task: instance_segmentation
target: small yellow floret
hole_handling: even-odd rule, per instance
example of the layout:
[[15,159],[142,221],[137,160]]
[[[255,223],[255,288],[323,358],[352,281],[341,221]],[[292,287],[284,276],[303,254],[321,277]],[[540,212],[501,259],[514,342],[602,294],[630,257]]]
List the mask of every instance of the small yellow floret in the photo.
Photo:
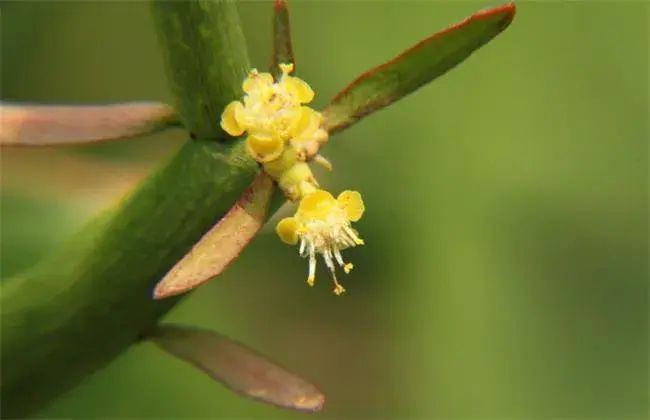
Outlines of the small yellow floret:
[[314,99],[315,94],[309,85],[301,79],[290,75],[294,69],[294,63],[289,63],[287,64],[280,64],[279,66],[282,73],[278,84],[284,89],[291,92],[298,100],[302,105],[310,102]]
[[239,124],[238,119],[238,115],[243,111],[243,106],[241,102],[237,101],[233,101],[228,104],[224,111],[222,115],[221,124],[222,129],[227,133],[232,136],[236,137],[242,135],[246,130]]
[[259,136],[251,134],[247,139],[246,143],[247,149],[250,155],[259,162],[268,162],[277,159],[283,153],[285,146],[283,141],[276,137],[269,137]]
[[[307,108],[302,106],[314,99],[314,93],[307,83],[296,77],[288,75],[293,71],[293,64],[280,64],[281,73],[276,82],[270,73],[261,73],[253,69],[241,85],[245,95],[242,101],[235,101],[228,105],[222,114],[221,125],[225,131],[234,136],[239,136],[246,132],[250,135],[255,135],[265,137],[277,137],[283,141],[287,141],[301,131],[303,131],[303,127],[297,128]],[[312,109],[310,113],[316,113]]]
[[248,77],[244,81],[242,85],[242,89],[246,94],[250,94],[256,91],[260,92],[264,92],[272,89],[273,81],[274,83],[273,76],[269,73],[259,73],[256,69],[252,69],[249,73]]
[[291,92],[301,104],[306,104],[311,102],[314,98],[315,94],[311,87],[304,81],[296,77],[290,76],[283,76],[282,84],[284,88]]
[[364,205],[360,194],[355,191],[345,191],[336,199],[328,192],[324,190],[315,190],[302,198],[297,211],[293,217],[285,218],[277,225],[276,230],[281,239],[286,243],[293,244],[300,242],[299,251],[301,256],[309,258],[308,284],[312,285],[315,280],[316,255],[320,254],[331,273],[335,285],[334,294],[341,295],[345,290],[337,280],[335,272],[335,262],[341,267],[345,273],[349,273],[353,265],[344,261],[341,254],[342,249],[364,244],[357,233],[351,226],[350,213],[358,221],[364,212]]
[[[318,112],[306,106],[301,106],[301,112],[300,117],[296,123],[294,127],[295,133],[294,137],[305,136],[315,131],[320,125],[322,121],[322,115]],[[291,139],[294,141],[296,139]]]

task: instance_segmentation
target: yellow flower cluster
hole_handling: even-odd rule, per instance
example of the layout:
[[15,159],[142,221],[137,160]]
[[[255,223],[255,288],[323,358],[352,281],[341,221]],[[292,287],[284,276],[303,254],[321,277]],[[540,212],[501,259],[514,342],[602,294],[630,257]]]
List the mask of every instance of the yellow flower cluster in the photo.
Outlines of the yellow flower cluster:
[[293,64],[280,64],[282,74],[276,83],[270,73],[261,73],[256,70],[251,71],[242,86],[245,95],[242,101],[233,101],[226,108],[222,116],[221,127],[232,136],[248,135],[246,141],[247,150],[254,159],[261,163],[267,173],[277,181],[287,196],[292,200],[298,200],[306,193],[316,188],[317,184],[306,162],[311,158],[329,167],[329,163],[317,154],[322,144],[326,143],[328,138],[327,132],[321,128],[322,114],[304,105],[312,101],[315,95],[310,86],[299,78],[289,75],[293,70]]
[[246,146],[250,155],[261,164],[265,172],[276,181],[287,197],[293,201],[300,201],[296,215],[280,220],[275,231],[286,244],[299,245],[300,256],[309,257],[308,285],[313,285],[315,280],[316,255],[321,254],[332,275],[335,286],[334,291],[339,296],[345,291],[335,276],[336,261],[347,274],[354,265],[343,261],[341,250],[363,244],[357,233],[351,226],[351,222],[356,222],[361,218],[365,209],[361,195],[355,191],[344,191],[336,199],[327,191],[320,189],[308,163],[312,160],[331,170],[331,164],[317,152],[328,141],[328,134],[322,127],[322,114],[305,105],[312,101],[315,95],[310,86],[302,80],[290,75],[295,67],[291,64],[280,64],[281,75],[276,82],[270,73],[261,73],[256,70],[251,71],[242,86],[245,95],[242,101],[232,101],[222,113],[221,126],[231,136],[247,135]]

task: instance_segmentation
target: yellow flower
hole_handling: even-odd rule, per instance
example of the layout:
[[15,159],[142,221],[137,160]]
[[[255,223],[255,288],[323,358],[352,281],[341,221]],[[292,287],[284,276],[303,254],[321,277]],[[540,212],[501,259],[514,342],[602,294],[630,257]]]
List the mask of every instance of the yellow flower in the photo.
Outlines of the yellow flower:
[[309,257],[308,284],[313,286],[315,281],[316,254],[321,254],[328,268],[332,274],[335,286],[334,293],[338,295],[344,293],[345,289],[337,280],[335,272],[337,262],[347,274],[353,267],[352,263],[347,263],[342,259],[341,251],[346,248],[364,244],[363,240],[359,238],[358,234],[351,226],[351,222],[359,221],[365,210],[364,204],[360,193],[348,190],[343,192],[335,199],[329,192],[317,189],[304,196],[295,215],[281,220],[276,227],[276,232],[283,242],[292,245],[299,244],[299,252],[302,257]]
[[272,161],[278,159],[282,154],[285,149],[285,143],[281,138],[268,136],[250,134],[246,140],[246,147],[249,154],[257,161],[263,163]]
[[314,97],[314,92],[308,84],[299,78],[289,75],[293,69],[293,64],[280,64],[282,73],[276,83],[270,73],[261,73],[253,69],[241,86],[245,94],[243,101],[233,101],[227,106],[222,115],[221,126],[227,133],[233,136],[240,136],[246,132],[255,139],[248,148],[255,152],[253,156],[259,156],[266,160],[271,160],[278,157],[278,144],[283,146],[282,142],[289,139],[306,109],[303,105],[312,101]]
[[[300,113],[300,118],[296,121],[292,123],[290,133],[288,132],[282,135],[277,133],[267,133],[259,134],[254,132],[250,133],[246,141],[247,149],[250,155],[258,161],[262,163],[270,162],[278,159],[283,153],[287,145],[296,153],[297,160],[302,161],[306,161],[310,159],[315,159],[322,164],[325,159],[318,155],[319,148],[328,141],[328,133],[321,127],[322,119],[322,115],[310,108],[306,107],[301,107],[298,112]],[[325,165],[326,166],[331,169],[331,166]]]

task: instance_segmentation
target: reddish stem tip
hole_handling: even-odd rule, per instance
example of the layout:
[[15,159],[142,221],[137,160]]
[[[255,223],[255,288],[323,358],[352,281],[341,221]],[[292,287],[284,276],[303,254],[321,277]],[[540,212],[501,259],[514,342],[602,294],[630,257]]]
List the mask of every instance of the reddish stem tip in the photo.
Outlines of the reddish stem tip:
[[508,3],[502,5],[480,11],[475,14],[472,18],[478,18],[489,17],[496,14],[500,14],[505,13],[508,18],[508,22],[512,21],[516,13],[516,7],[515,3]]
[[285,8],[286,8],[286,4],[285,0],[275,0],[274,5],[276,11],[280,11]]

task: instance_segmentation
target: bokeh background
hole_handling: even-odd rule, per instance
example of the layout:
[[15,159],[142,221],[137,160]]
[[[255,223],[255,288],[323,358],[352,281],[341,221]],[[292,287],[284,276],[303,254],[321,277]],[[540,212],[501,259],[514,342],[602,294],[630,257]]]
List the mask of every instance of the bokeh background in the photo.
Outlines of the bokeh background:
[[[269,233],[259,236],[224,275],[197,291],[172,313],[168,319],[211,328],[239,339],[319,384],[329,397],[326,410],[314,418],[437,418],[441,419],[648,418],[648,224],[649,6],[647,2],[520,2],[513,26],[459,67],[431,85],[334,138],[324,153],[336,164],[334,173],[320,178],[334,192],[349,187],[363,192],[368,211],[358,226],[368,245],[346,253],[357,268],[344,279],[349,293],[343,298],[333,297],[324,269],[315,289],[304,285],[306,263]],[[147,99],[171,101],[146,2],[58,2],[2,3],[2,100],[76,103]],[[2,280],[38,261],[108,203],[112,202],[174,153],[185,138],[179,133],[102,145],[42,150],[3,150],[1,180]],[[495,2],[403,1],[295,1],[290,4],[299,74],[317,89],[317,105],[322,105],[361,72],[388,59],[419,40]],[[302,418],[308,415],[284,412],[239,398],[195,370],[147,345],[133,349],[39,415],[43,418]],[[272,8],[270,1],[243,1],[240,8],[253,65],[264,68],[269,58]]]

